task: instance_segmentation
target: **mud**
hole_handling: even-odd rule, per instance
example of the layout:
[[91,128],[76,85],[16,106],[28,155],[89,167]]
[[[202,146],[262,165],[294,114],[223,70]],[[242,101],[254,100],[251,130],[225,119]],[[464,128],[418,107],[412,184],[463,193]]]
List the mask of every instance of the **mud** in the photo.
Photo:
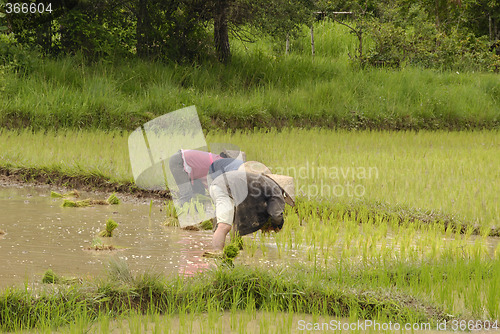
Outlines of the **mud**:
[[98,176],[69,176],[56,171],[47,171],[34,168],[14,168],[0,167],[0,187],[22,187],[28,185],[34,186],[49,185],[52,187],[62,187],[63,191],[69,191],[68,189],[77,189],[87,191],[100,191],[109,193],[116,192],[122,194],[128,194],[138,198],[161,199],[171,199],[169,191],[149,191],[138,188],[135,184],[131,182],[117,183]]

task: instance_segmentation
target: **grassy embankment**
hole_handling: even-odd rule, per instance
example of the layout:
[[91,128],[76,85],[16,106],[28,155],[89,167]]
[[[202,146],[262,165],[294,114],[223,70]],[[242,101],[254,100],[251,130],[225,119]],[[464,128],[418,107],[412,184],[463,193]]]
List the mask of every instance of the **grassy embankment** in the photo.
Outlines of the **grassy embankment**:
[[[98,316],[114,315],[127,311],[150,312],[154,314],[185,314],[229,310],[285,312],[333,315],[340,317],[357,316],[368,319],[383,319],[407,322],[429,321],[448,318],[439,308],[427,308],[416,299],[407,297],[394,291],[390,294],[364,291],[361,284],[356,287],[343,283],[325,273],[316,273],[300,270],[291,270],[280,273],[270,271],[237,267],[231,270],[223,267],[191,279],[166,278],[150,274],[133,276],[122,263],[117,263],[111,271],[109,277],[98,282],[86,282],[85,286],[60,287],[59,292],[54,294],[53,289],[48,289],[37,298],[29,291],[4,291],[0,305],[0,328],[10,330],[35,327],[51,328],[84,319],[89,321]],[[349,286],[348,292],[343,290]]]
[[31,127],[38,130],[61,128],[133,129],[149,119],[188,105],[197,105],[205,129],[212,129],[296,126],[316,126],[351,129],[452,129],[499,128],[500,82],[497,74],[444,72],[407,67],[400,70],[377,68],[361,69],[349,60],[348,54],[355,54],[356,39],[343,28],[324,21],[316,27],[316,57],[311,57],[307,35],[292,43],[293,51],[289,56],[273,52],[270,44],[264,41],[246,47],[233,42],[234,61],[228,67],[213,62],[190,66],[120,60],[89,65],[77,58],[35,60],[25,75],[6,71],[0,81],[0,127]]

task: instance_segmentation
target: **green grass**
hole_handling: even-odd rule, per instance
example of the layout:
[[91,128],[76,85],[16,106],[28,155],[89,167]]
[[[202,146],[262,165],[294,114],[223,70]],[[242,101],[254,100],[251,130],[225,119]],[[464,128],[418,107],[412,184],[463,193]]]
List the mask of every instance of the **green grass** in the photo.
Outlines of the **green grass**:
[[233,42],[234,60],[229,66],[209,62],[195,65],[178,65],[143,62],[135,60],[88,65],[78,57],[55,60],[43,59],[26,75],[6,72],[0,83],[0,126],[10,128],[59,129],[63,128],[122,129],[130,130],[159,115],[193,104],[197,106],[203,126],[210,129],[298,126],[317,126],[348,129],[448,129],[499,128],[500,82],[496,74],[442,72],[408,67],[400,70],[380,69],[360,69],[348,59],[355,46],[355,39],[342,27],[324,21],[316,26],[317,53],[314,59],[310,56],[306,34],[292,43],[292,53],[286,56],[273,50],[270,44],[264,40],[246,47]]
[[237,265],[233,268],[222,266],[190,278],[166,277],[150,273],[132,275],[124,263],[111,264],[108,276],[85,282],[81,285],[50,285],[43,288],[10,289],[0,292],[0,329],[10,331],[38,328],[37,332],[49,332],[62,326],[71,332],[92,328],[108,333],[111,321],[117,317],[125,316],[130,325],[139,326],[143,321],[139,315],[145,314],[158,320],[161,314],[168,318],[185,317],[185,324],[193,324],[194,316],[216,317],[223,312],[255,314],[259,312],[275,314],[326,316],[353,320],[362,319],[374,319],[380,322],[417,323],[429,322],[435,326],[436,322],[445,320],[498,319],[500,298],[496,292],[500,261],[483,261],[478,258],[444,258],[439,261],[423,262],[394,261],[384,266],[361,267],[347,261],[330,268],[304,265],[273,268],[255,268]]
[[6,290],[0,296],[0,328],[9,331],[27,329],[37,327],[53,328],[72,323],[79,319],[95,320],[100,316],[126,314],[131,311],[154,314],[184,314],[217,312],[228,310],[283,312],[318,314],[347,318],[356,316],[362,319],[382,319],[403,322],[437,321],[449,318],[439,308],[424,304],[414,298],[402,295],[396,291],[386,293],[348,285],[325,275],[315,275],[303,270],[290,270],[278,272],[266,270],[250,269],[238,266],[231,269],[223,266],[215,270],[198,275],[191,279],[184,279],[147,274],[134,276],[120,263],[108,277],[96,282],[86,282],[83,287],[74,286],[51,288],[34,292],[29,290]]

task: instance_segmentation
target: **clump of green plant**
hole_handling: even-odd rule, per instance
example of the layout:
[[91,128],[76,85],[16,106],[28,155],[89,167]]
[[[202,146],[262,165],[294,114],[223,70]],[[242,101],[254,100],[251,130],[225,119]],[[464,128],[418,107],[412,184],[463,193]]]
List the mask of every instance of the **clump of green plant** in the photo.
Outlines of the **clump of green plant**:
[[233,260],[234,260],[239,253],[239,249],[238,247],[235,243],[231,243],[223,248],[223,258],[222,263],[229,266],[234,266]]
[[99,200],[87,199],[79,201],[76,201],[65,199],[64,200],[62,207],[85,207],[95,205],[109,205],[112,203],[110,203],[106,200]]
[[233,259],[238,255],[239,251],[239,250],[237,246],[233,244],[228,244],[230,245],[225,246],[223,252],[223,253],[226,258]]
[[105,250],[112,251],[117,249],[114,245],[110,245],[106,244],[98,237],[97,237],[92,240],[92,242],[91,247],[87,248],[87,250],[103,251]]
[[179,223],[175,207],[173,201],[166,201],[165,205],[165,209],[167,217],[165,222],[164,223],[165,226],[179,227]]
[[243,248],[243,241],[242,237],[238,234],[236,234],[232,239],[231,243],[236,246],[239,250],[242,250]]
[[165,209],[167,217],[170,217],[177,218],[177,215],[174,203],[172,202],[174,201],[166,201],[165,205]]
[[90,204],[93,205],[110,205],[110,203],[106,200],[90,200]]
[[118,205],[120,203],[120,199],[116,196],[116,193],[111,194],[107,200],[107,204],[108,203],[112,205]]
[[[184,230],[197,231],[208,230],[212,230],[213,228],[213,221],[212,219],[208,219],[201,222],[197,224],[184,227],[183,228]],[[172,218],[167,218],[167,223],[166,221],[165,225],[170,226],[179,226],[178,221],[176,218],[175,221],[177,225],[167,225],[168,222],[172,221]]]
[[86,207],[91,205],[92,203],[90,199],[87,199],[79,201],[74,201],[66,199],[64,199],[62,206],[63,207]]
[[177,218],[171,217],[167,217],[167,218],[164,223],[165,226],[178,227],[179,227],[179,222]]
[[114,221],[115,220],[109,219],[108,219],[106,223],[106,228],[98,234],[101,237],[112,237],[113,232],[119,224]]
[[213,228],[213,222],[211,218],[200,223],[199,226],[201,230],[212,230]]
[[54,273],[52,269],[50,269],[45,272],[43,277],[42,279],[42,283],[51,284],[59,284],[61,281],[62,283],[62,278],[56,274]]

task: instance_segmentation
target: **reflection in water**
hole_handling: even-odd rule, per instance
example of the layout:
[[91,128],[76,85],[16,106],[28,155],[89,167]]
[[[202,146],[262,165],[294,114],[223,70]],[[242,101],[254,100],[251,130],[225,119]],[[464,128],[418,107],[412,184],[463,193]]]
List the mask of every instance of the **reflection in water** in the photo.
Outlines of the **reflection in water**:
[[178,273],[184,276],[192,276],[197,273],[207,270],[210,266],[206,259],[203,258],[199,252],[199,251],[203,249],[207,249],[211,243],[203,244],[200,245],[197,241],[193,240],[193,236],[182,236],[178,243],[181,245],[180,250],[180,254],[179,269]]

